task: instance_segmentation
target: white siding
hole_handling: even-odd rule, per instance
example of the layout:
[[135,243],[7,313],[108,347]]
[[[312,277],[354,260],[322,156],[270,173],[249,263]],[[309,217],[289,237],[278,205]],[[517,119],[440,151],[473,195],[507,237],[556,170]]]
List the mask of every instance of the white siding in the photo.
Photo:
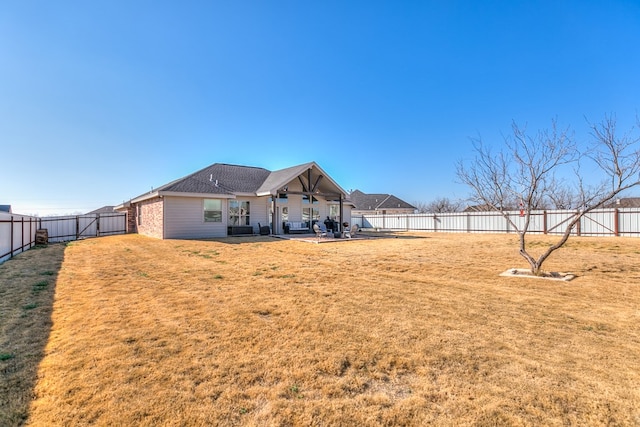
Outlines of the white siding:
[[259,232],[258,224],[260,223],[263,227],[269,225],[268,215],[270,207],[269,206],[269,197],[238,197],[237,200],[250,201],[250,223],[254,230],[254,234]]
[[227,229],[228,209],[226,200],[223,200],[222,222],[204,222],[204,198],[175,197],[165,196],[164,201],[164,237],[167,239],[189,239],[219,237],[225,237],[227,234]]
[[[164,235],[166,239],[190,239],[220,237],[227,237],[228,213],[228,200],[223,199],[222,223],[204,222],[204,198],[174,197],[165,196],[164,217],[165,226]],[[264,226],[268,224],[268,197],[244,197],[240,196],[235,200],[250,201],[250,223],[254,230],[254,234],[259,232],[258,223]]]

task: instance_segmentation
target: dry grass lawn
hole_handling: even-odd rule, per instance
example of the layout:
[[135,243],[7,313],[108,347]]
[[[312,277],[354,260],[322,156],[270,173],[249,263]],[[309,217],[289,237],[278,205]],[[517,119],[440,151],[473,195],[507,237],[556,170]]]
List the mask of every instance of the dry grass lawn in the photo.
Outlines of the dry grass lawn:
[[[289,426],[468,425],[640,425],[640,239],[608,238],[574,238],[548,261],[548,270],[571,271],[579,276],[570,282],[498,277],[507,267],[526,267],[518,255],[514,235],[447,234],[401,234],[396,238],[381,238],[319,245],[261,237],[223,239],[216,241],[162,241],[134,235],[106,237],[28,251],[0,266],[0,381],[0,425],[109,425],[167,426],[204,425]],[[541,248],[547,237],[534,237],[532,246]]]

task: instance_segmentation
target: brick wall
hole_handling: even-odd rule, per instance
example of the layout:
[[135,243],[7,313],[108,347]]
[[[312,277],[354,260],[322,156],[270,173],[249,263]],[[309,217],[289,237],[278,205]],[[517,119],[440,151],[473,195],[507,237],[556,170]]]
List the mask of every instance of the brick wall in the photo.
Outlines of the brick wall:
[[137,225],[136,210],[135,206],[132,205],[128,207],[127,208],[126,212],[127,216],[126,233],[137,233]]
[[161,239],[164,239],[163,226],[164,206],[162,198],[156,198],[147,200],[137,203],[141,217],[141,222],[136,215],[136,221],[138,233],[144,235]]

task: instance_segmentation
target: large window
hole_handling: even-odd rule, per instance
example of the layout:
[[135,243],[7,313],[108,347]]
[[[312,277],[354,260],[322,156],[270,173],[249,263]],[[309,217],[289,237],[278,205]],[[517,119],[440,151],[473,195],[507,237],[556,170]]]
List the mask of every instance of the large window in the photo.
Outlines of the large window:
[[305,207],[302,211],[302,221],[306,223],[308,227],[311,227],[312,223],[316,221],[319,221],[320,217],[318,208],[310,208]]
[[230,200],[229,203],[229,226],[250,225],[250,201]]
[[[319,213],[319,209],[316,207],[303,207],[302,212],[302,221],[310,228],[314,222],[320,219]],[[312,196],[304,195],[302,199],[303,205],[319,205],[319,200]]]
[[329,205],[329,214],[330,218],[339,222],[340,222],[341,219],[340,218],[339,205],[331,204],[333,205]]
[[204,222],[222,222],[222,200],[218,199],[204,199]]

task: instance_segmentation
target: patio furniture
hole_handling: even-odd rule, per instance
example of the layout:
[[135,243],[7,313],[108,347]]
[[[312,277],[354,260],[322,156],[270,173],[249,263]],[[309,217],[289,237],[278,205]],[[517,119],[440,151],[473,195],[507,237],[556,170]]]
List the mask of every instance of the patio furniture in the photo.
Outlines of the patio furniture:
[[240,235],[252,235],[254,231],[252,226],[228,226],[227,229],[227,233],[229,236]]
[[327,233],[327,232],[322,230],[318,224],[314,224],[313,227],[313,229],[315,233],[317,238],[324,237],[326,237]]
[[304,233],[309,231],[308,223],[306,222],[287,222],[289,233],[294,233],[299,232]]
[[270,233],[270,227],[268,226],[261,226],[260,222],[259,224],[258,222],[259,234],[262,235],[269,235]]
[[358,231],[358,226],[357,224],[353,224],[350,229],[345,229],[344,234],[345,237],[347,238],[351,238],[355,236]]

